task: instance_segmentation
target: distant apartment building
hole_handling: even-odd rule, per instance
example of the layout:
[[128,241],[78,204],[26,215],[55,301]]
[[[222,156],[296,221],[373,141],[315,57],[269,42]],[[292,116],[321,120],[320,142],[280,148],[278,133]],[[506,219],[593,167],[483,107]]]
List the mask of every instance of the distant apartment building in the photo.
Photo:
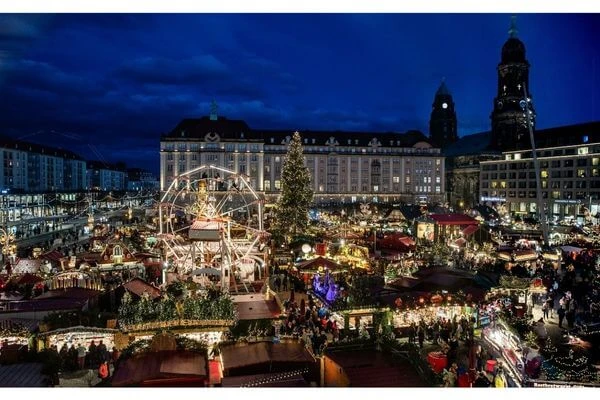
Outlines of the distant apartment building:
[[127,189],[127,174],[124,168],[117,167],[117,166],[98,161],[88,161],[87,166],[87,182],[89,190],[100,191],[123,191]]
[[[587,210],[595,216],[600,210],[599,204],[600,194],[600,123],[589,123],[536,131],[537,148],[536,153],[539,165],[542,202],[550,219],[560,219],[567,217],[582,218]],[[526,149],[502,152],[501,159],[480,162],[480,201],[490,203],[505,203],[508,210],[514,215],[535,216],[537,211],[536,177],[532,149]]]
[[[422,132],[397,133],[326,131],[314,131],[302,130],[301,133],[306,164],[310,172],[316,202],[390,202],[399,201],[414,202],[418,201],[441,202],[445,200],[445,184],[444,159],[439,148],[433,147]],[[161,137],[160,166],[160,189],[165,191],[176,177],[184,172],[203,165],[215,165],[246,175],[253,188],[272,200],[276,198],[281,188],[281,174],[283,163],[293,131],[287,130],[253,130],[243,121],[213,116],[182,120],[171,132]]]
[[128,191],[134,191],[134,192],[146,190],[159,190],[159,182],[155,176],[149,171],[142,169],[136,168],[132,168],[127,170],[128,177],[127,188]]
[[7,192],[33,192],[70,191],[85,190],[87,185],[86,178],[86,162],[78,155],[70,151],[3,137],[0,137],[0,190]]

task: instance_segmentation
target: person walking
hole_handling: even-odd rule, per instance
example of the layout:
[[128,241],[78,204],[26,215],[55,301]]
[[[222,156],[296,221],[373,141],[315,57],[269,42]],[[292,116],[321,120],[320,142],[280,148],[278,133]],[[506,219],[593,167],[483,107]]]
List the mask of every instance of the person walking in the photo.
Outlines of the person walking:
[[85,364],[86,348],[84,347],[82,343],[78,343],[77,349],[77,356],[78,366],[80,370],[85,368]]
[[417,333],[419,344],[419,346],[422,350],[425,337],[425,330],[423,324],[420,323],[417,329]]
[[558,323],[559,328],[562,328],[562,324],[565,316],[566,311],[564,307],[562,306],[558,309],[559,325]]
[[543,316],[544,319],[548,319],[549,317],[549,308],[547,300],[546,302],[545,300],[542,306]]
[[412,322],[409,327],[408,330],[408,336],[409,342],[410,344],[414,343],[415,339],[416,330],[416,326],[414,322]]

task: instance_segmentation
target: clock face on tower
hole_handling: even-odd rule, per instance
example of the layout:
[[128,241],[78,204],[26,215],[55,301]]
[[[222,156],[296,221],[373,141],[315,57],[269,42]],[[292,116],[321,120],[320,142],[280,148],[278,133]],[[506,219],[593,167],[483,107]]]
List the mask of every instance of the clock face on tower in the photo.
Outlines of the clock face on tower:
[[448,107],[448,105],[445,101],[443,104],[442,102],[442,107],[443,109],[447,109]]

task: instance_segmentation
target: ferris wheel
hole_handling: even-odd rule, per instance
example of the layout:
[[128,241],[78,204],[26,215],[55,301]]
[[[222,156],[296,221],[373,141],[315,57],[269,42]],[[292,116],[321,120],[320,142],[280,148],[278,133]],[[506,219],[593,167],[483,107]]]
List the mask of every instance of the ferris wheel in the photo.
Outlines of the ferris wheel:
[[263,229],[263,201],[250,185],[246,177],[233,171],[213,165],[204,165],[177,175],[163,195],[159,207],[160,238],[166,258],[173,269],[179,273],[210,278],[214,281],[220,281],[222,290],[228,290],[232,281],[245,285],[257,277],[260,279],[263,273],[265,244],[269,236]]

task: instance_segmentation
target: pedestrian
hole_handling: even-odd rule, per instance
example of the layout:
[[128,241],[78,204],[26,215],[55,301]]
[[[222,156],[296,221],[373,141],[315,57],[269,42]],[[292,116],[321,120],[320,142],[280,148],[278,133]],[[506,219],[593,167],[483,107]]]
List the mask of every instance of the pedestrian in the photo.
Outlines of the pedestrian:
[[420,348],[423,348],[423,346],[425,335],[425,331],[424,327],[422,323],[420,323],[417,329],[417,334]]
[[410,344],[414,343],[415,339],[416,329],[415,323],[413,322],[412,322],[409,327],[408,330],[408,336],[409,342]]
[[106,361],[107,361],[111,358],[107,356],[108,355],[108,351],[106,345],[102,342],[104,341],[100,340],[97,349],[98,358],[99,362]]
[[542,306],[543,316],[544,319],[548,319],[549,315],[549,307],[547,301],[545,301]]
[[559,322],[558,326],[560,327],[558,328],[562,328],[562,324],[565,316],[565,310],[562,305],[558,310]]
[[118,360],[121,354],[119,350],[115,347],[112,348],[111,361],[114,367],[116,367],[117,363]]
[[553,295],[554,294],[550,293],[546,301],[550,314],[550,318],[553,318],[554,304],[554,300]]
[[88,349],[88,363],[89,367],[94,368],[96,368],[98,359],[97,354],[97,347],[94,340],[92,340]]
[[84,347],[82,343],[78,343],[77,352],[78,361],[78,365],[79,369],[84,369],[85,365],[86,348]]
[[277,292],[281,291],[280,290],[280,282],[281,284],[280,279],[278,275],[275,279],[274,284],[275,287]]

